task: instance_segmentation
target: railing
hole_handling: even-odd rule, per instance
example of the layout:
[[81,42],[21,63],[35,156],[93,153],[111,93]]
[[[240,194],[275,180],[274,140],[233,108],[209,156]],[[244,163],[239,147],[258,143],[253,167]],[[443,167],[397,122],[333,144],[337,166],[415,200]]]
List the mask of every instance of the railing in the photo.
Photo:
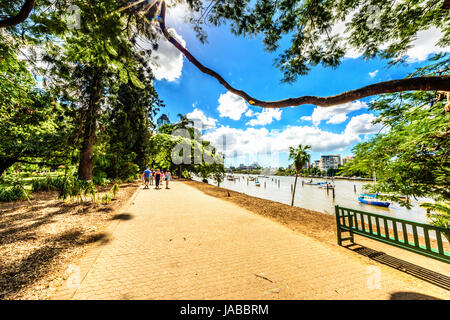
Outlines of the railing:
[[[354,234],[360,235],[427,256],[450,264],[450,252],[445,250],[442,236],[443,234],[450,235],[450,228],[443,228],[426,224],[395,218],[338,206],[337,204],[335,210],[337,229],[338,244],[342,246],[342,242],[348,240],[354,241]],[[349,232],[349,237],[342,237],[342,232]],[[412,236],[408,231],[412,229]]]

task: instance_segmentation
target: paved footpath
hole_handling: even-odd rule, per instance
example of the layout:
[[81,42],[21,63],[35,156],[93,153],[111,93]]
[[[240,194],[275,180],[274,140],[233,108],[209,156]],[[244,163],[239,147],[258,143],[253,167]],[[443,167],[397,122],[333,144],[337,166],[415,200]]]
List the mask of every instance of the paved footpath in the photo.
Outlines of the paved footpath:
[[116,221],[109,227],[110,241],[93,249],[72,269],[79,270],[77,277],[72,276],[63,284],[54,299],[390,299],[392,294],[408,292],[410,297],[416,298],[415,292],[438,298],[450,299],[450,292],[388,267],[369,260],[347,249],[329,245],[295,232],[279,224],[239,207],[232,203],[212,197],[180,182],[172,182],[170,190],[139,190],[129,205],[123,212],[124,219]]

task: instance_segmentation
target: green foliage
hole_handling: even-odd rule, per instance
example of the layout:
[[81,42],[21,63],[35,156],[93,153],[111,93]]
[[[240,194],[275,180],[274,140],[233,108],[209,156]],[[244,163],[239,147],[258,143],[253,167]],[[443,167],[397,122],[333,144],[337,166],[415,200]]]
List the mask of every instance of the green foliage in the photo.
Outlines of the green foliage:
[[[375,192],[394,194],[393,199],[403,205],[410,205],[407,201],[402,201],[395,195],[404,195],[408,197],[429,197],[437,201],[447,201],[450,197],[450,160],[449,156],[450,144],[450,113],[445,111],[443,107],[447,104],[446,96],[433,92],[407,92],[380,96],[377,100],[370,103],[370,109],[380,113],[377,122],[384,126],[385,130],[369,140],[356,146],[353,150],[355,157],[343,170],[344,173],[361,172],[368,174],[375,173],[378,182],[370,187],[368,191]],[[425,68],[419,69],[415,74],[449,74],[448,64],[450,60],[450,55],[441,57]]]
[[219,187],[220,186],[220,182],[221,184],[224,180],[224,176],[222,172],[218,171],[213,173],[213,177]]
[[71,120],[61,104],[55,102],[49,93],[37,88],[37,85],[25,62],[17,59],[17,48],[12,39],[8,39],[13,44],[0,41],[0,90],[0,174],[16,162],[29,162],[31,157],[33,162],[40,162],[44,161],[55,166],[66,161],[68,152],[62,152],[63,147],[67,150],[67,143],[72,127]]
[[446,229],[447,231],[443,233],[446,238],[450,243],[450,202],[443,202],[441,203],[422,203],[420,206],[427,209],[427,216],[431,223],[436,226]]
[[182,173],[182,177],[186,179],[192,179],[192,176],[190,172],[186,169],[184,169]]
[[54,191],[61,190],[63,186],[64,182],[64,177],[60,176],[53,177],[49,174],[45,176],[47,177],[37,177],[33,178],[31,183],[32,185],[32,190],[33,192],[42,191]]
[[106,193],[102,196],[101,201],[102,204],[107,204],[111,202],[113,197],[110,193]]
[[22,200],[26,200],[31,203],[30,200],[29,191],[25,189],[22,181],[19,177],[13,176],[14,177],[0,178],[0,202],[10,202]]
[[297,173],[301,171],[303,167],[304,166],[308,163],[309,163],[310,158],[310,154],[306,153],[312,147],[308,145],[304,146],[303,147],[300,143],[297,148],[291,147],[289,147],[289,160],[293,160],[293,164],[295,169]]
[[111,193],[113,198],[115,197],[118,192],[120,188],[120,186],[118,182],[115,182],[112,187],[111,186],[110,193]]

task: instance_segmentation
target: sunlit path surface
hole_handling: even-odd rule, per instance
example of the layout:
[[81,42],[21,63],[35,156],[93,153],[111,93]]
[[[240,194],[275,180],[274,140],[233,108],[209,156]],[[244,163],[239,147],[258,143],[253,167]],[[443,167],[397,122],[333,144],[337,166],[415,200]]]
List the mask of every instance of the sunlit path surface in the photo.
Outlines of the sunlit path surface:
[[428,297],[450,299],[450,292],[438,287],[372,261],[345,248],[333,247],[292,231],[281,225],[252,213],[229,202],[208,196],[193,188],[179,182],[173,182],[170,190],[140,189],[129,207],[123,210],[122,219],[113,223],[110,228],[110,241],[93,249],[80,262],[79,282],[71,276],[62,286],[55,299],[307,299],[364,299],[417,298]]

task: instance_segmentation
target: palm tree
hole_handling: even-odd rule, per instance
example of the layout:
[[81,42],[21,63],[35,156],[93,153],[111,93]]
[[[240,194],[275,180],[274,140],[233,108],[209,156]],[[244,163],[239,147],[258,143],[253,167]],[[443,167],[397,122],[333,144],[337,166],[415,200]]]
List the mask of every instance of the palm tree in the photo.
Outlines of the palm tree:
[[301,170],[305,164],[309,163],[310,158],[310,154],[307,153],[307,150],[309,150],[312,148],[309,145],[303,146],[299,143],[298,148],[290,147],[289,148],[289,159],[294,161],[293,165],[294,165],[296,173],[293,192],[292,197],[291,206],[295,205],[294,204],[294,200],[295,194],[298,175]]
[[177,116],[180,118],[180,121],[176,124],[175,125],[176,128],[181,128],[185,129],[194,125],[194,121],[190,120],[187,116],[187,115],[178,114]]

